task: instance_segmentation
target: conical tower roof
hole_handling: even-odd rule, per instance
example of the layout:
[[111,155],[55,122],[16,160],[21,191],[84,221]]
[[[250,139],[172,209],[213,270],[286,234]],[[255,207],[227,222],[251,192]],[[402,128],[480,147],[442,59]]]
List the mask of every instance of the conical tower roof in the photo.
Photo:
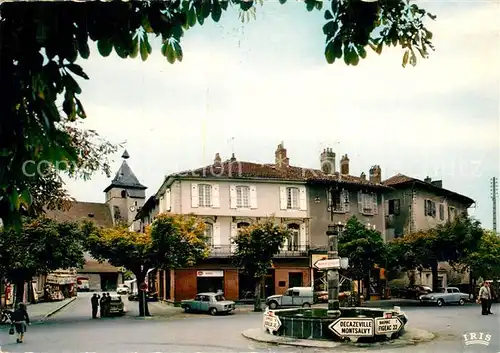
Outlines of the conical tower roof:
[[125,150],[122,156],[123,161],[120,167],[111,183],[104,191],[105,192],[109,191],[113,187],[127,188],[136,189],[141,189],[143,190],[148,188],[141,184],[136,176],[133,172],[129,165],[128,166],[127,159],[131,157],[126,150]]

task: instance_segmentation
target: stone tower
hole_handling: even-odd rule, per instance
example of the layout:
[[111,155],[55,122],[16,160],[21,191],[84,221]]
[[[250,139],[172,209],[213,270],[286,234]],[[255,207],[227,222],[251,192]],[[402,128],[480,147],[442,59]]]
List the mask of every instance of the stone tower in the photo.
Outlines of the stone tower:
[[121,221],[131,225],[137,213],[138,209],[144,205],[146,198],[145,191],[147,187],[141,184],[126,161],[131,157],[126,150],[125,150],[122,156],[123,161],[120,167],[110,185],[104,190],[105,196],[105,202],[110,209],[114,224]]

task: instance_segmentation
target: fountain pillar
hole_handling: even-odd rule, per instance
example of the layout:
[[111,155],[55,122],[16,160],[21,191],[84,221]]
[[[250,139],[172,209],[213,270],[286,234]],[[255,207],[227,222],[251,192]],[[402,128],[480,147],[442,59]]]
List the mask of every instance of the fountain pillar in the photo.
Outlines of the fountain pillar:
[[[327,312],[328,316],[339,317],[341,313],[339,309],[340,309],[339,298],[339,268],[328,269],[327,275],[328,287],[328,310]],[[340,232],[342,231],[343,226],[339,221],[339,224],[335,224],[329,225],[326,233],[328,236],[328,259],[335,259],[340,263],[340,259],[338,255],[338,237]]]

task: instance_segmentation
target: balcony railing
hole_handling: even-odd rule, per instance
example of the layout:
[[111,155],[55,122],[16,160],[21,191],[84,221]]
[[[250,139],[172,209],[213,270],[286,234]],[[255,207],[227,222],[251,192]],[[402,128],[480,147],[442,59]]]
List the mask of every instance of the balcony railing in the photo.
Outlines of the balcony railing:
[[[285,245],[283,249],[275,256],[280,258],[293,257],[309,257],[309,245]],[[236,245],[221,245],[217,246],[213,246],[210,250],[210,254],[209,257],[214,258],[220,258],[231,257],[236,249]]]

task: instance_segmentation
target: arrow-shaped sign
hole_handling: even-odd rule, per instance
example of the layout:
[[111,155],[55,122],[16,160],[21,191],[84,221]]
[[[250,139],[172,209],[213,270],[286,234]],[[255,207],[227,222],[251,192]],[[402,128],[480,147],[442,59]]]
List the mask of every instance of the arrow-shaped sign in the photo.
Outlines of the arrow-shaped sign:
[[314,263],[314,267],[318,269],[318,270],[335,269],[340,269],[340,265],[341,263],[340,258],[336,258],[338,259],[329,259],[319,260]]

